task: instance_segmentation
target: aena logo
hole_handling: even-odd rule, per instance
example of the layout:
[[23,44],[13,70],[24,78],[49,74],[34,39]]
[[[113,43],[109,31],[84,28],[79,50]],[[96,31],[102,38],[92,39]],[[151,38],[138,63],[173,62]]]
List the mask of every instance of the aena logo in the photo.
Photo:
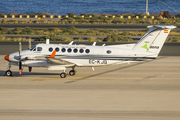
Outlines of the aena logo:
[[150,46],[150,49],[159,49],[159,46]]

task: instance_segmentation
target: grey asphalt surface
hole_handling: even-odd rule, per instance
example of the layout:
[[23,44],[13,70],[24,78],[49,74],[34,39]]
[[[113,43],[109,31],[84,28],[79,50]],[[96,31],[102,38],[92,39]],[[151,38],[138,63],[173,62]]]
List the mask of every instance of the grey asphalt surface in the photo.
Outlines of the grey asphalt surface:
[[[165,43],[159,55],[162,56],[180,56],[180,43]],[[14,52],[18,51],[19,47],[18,45],[20,44],[17,42],[0,42],[0,55],[6,55],[11,53]],[[126,43],[112,42],[97,42],[97,45],[103,45],[105,43],[107,45],[111,45],[124,44],[128,44],[130,43]],[[91,45],[94,43],[92,42],[75,42],[72,44],[84,44]],[[23,50],[27,49],[28,47],[28,42],[22,42],[22,46]],[[60,43],[64,44],[68,44],[70,42],[51,42],[50,40],[50,43],[58,44]],[[32,46],[37,44],[40,43],[46,43],[44,42],[32,42]]]
[[168,56],[159,57],[154,60],[129,64],[113,65],[105,67],[95,67],[95,72],[90,68],[74,68],[78,71],[75,76],[71,76],[67,75],[66,79],[61,79],[59,76],[60,71],[48,71],[47,68],[33,68],[31,73],[29,73],[27,68],[24,68],[22,75],[19,75],[17,66],[13,66],[11,69],[13,73],[13,77],[5,77],[3,76],[8,64],[8,62],[3,59],[4,55],[0,55],[0,120],[180,120],[180,57],[175,56],[173,57]]

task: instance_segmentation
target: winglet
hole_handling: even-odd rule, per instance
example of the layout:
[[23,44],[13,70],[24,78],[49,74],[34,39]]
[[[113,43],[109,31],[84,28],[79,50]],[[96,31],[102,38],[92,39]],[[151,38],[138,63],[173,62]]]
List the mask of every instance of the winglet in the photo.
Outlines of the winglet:
[[92,46],[96,46],[96,42],[95,41],[92,45]]
[[54,58],[56,53],[56,50],[54,50],[52,54],[50,54],[52,55],[47,58]]

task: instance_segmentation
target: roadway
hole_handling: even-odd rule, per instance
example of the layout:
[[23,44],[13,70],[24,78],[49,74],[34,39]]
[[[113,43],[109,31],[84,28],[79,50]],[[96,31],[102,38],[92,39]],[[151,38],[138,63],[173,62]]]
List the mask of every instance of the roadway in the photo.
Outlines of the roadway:
[[22,75],[18,75],[18,67],[12,67],[13,75],[12,77],[4,77],[4,71],[6,70],[8,62],[2,59],[5,57],[1,55],[0,58],[0,119],[3,120],[45,120],[43,119],[58,120],[60,119],[65,120],[147,120],[179,120],[180,118],[180,57],[163,56],[151,61],[145,62],[126,64],[116,65],[105,67],[95,67],[95,72],[90,68],[76,68],[77,72],[76,76],[68,76],[64,79],[59,78],[59,71],[49,71],[45,68],[33,68],[32,74],[28,72],[26,67]]

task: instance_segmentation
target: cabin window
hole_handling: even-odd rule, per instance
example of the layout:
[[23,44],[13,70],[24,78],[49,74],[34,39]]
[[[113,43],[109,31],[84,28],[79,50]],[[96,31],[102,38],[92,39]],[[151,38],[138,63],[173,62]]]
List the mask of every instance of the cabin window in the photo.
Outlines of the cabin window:
[[111,54],[111,50],[107,50],[107,54]]
[[37,51],[42,51],[42,47],[37,47]]
[[69,47],[67,51],[70,53],[72,51],[71,47],[70,49]]
[[86,49],[85,52],[88,53],[91,51],[88,49]]
[[52,52],[53,50],[53,48],[51,46],[49,49],[49,52]]
[[80,49],[79,52],[82,53],[85,51],[82,49]]
[[75,53],[79,52],[78,51],[76,48],[72,51]]
[[59,52],[59,48],[57,48],[59,47],[55,48],[56,52]]
[[62,48],[61,51],[64,52],[67,50],[64,48]]

